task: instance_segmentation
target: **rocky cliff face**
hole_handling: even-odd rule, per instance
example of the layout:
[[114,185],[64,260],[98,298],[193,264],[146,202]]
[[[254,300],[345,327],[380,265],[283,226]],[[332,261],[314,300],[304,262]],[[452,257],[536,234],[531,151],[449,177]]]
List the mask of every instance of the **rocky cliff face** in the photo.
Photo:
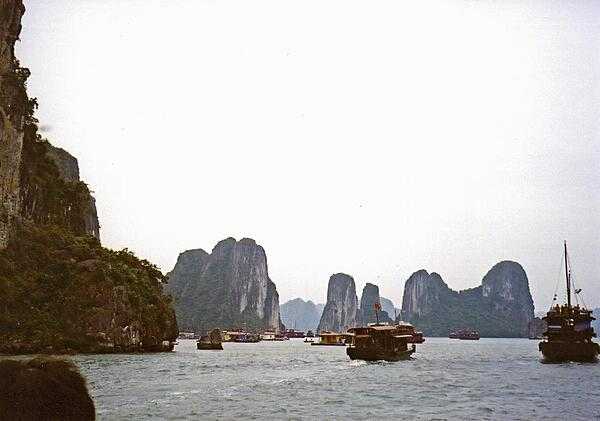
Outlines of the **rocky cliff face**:
[[322,304],[315,304],[311,301],[305,301],[300,298],[296,298],[285,303],[280,306],[281,318],[286,327],[298,330],[305,331],[311,330],[316,331],[318,325],[323,311],[324,305]]
[[[78,160],[65,150],[48,144],[46,155],[53,161],[57,168],[61,179],[68,183],[77,183],[81,182],[80,178]],[[87,196],[87,204],[82,215],[83,221],[84,233],[100,239],[100,226],[97,213],[95,198],[91,194]]]
[[187,251],[181,254],[173,270],[168,274],[169,280],[168,292],[173,296],[179,327],[200,332],[214,328],[283,329],[280,318],[279,299],[275,284],[269,278],[265,250],[253,240],[247,238],[237,241],[231,237],[218,243],[209,255],[201,249]]
[[438,336],[446,336],[450,331],[463,328],[475,328],[484,336],[509,337],[527,337],[529,333],[529,326],[534,316],[533,302],[529,289],[528,280],[524,270],[517,262],[503,261],[494,266],[484,277],[480,287],[458,292],[450,290],[440,276],[434,273],[430,274],[423,270],[413,273],[405,285],[401,318],[413,323],[427,335]]
[[399,313],[400,315],[400,309],[395,307],[393,301],[384,297],[380,297],[380,301],[382,306],[382,310],[386,312],[389,316],[391,318],[395,318]]
[[[378,286],[370,283],[367,283],[363,289],[360,303],[361,317],[361,323],[375,323],[377,319],[375,311],[375,303],[381,304]],[[379,322],[386,322],[388,323],[393,321],[387,312],[382,309],[378,314]]]
[[531,295],[527,276],[522,266],[516,262],[504,261],[493,266],[483,279],[480,293],[490,313],[501,317],[504,313],[510,315],[511,323],[513,324],[515,333],[524,337],[528,336],[528,329],[529,323],[534,319],[534,307],[533,300]]
[[431,313],[439,306],[441,302],[456,294],[449,288],[438,274],[434,272],[430,274],[425,270],[419,270],[411,275],[405,284],[402,308],[402,314],[407,314],[419,316]]
[[0,99],[0,250],[7,247],[13,219],[20,213],[20,172],[24,132],[23,127],[24,109],[20,103],[27,100],[23,97],[24,91],[16,84],[18,66],[14,54],[14,45],[19,36],[21,29],[21,18],[25,10],[24,6],[20,1],[8,0],[0,0],[0,91],[3,95]]
[[99,238],[99,226],[94,199],[85,184],[80,181],[77,160],[65,151],[54,147],[39,135],[34,112],[37,106],[37,100],[29,98],[26,91],[26,83],[30,73],[28,69],[22,68],[14,55],[14,46],[21,29],[20,21],[25,9],[20,1],[10,0],[0,0],[0,92],[0,175],[0,249],[6,248],[9,243],[11,228],[18,219],[32,220],[37,223],[52,223],[68,226],[70,230],[82,234],[89,234]]
[[95,203],[86,184],[80,180],[77,160],[65,151],[54,147],[39,135],[35,112],[37,100],[28,97],[26,89],[29,70],[21,67],[14,55],[14,44],[19,37],[21,17],[25,10],[20,0],[0,0],[0,309],[0,353],[32,353],[154,351],[170,349],[169,343],[177,337],[177,324],[169,299],[162,294],[163,275],[155,266],[126,251],[117,252],[103,248],[99,241],[99,227]]
[[357,299],[354,280],[351,276],[341,273],[331,275],[328,286],[327,299],[317,330],[322,331],[326,330],[329,331],[344,332],[349,328],[361,324],[361,316]]

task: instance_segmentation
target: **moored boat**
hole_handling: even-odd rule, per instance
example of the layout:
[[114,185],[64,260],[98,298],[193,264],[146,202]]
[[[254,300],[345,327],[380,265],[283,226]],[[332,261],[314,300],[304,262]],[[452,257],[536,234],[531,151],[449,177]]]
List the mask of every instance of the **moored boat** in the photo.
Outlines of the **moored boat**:
[[243,333],[234,337],[233,342],[240,343],[257,343],[261,341],[261,338],[259,334],[249,333],[245,332]]
[[[597,362],[600,351],[600,346],[592,340],[596,335],[590,323],[595,319],[592,315],[592,311],[587,309],[582,305],[577,304],[573,306],[571,302],[571,290],[572,286],[571,271],[568,255],[566,241],[564,247],[564,254],[567,304],[561,305],[553,305],[543,319],[547,324],[547,330],[544,334],[545,340],[539,343],[539,349],[546,362],[565,362],[569,361],[580,362]],[[575,293],[576,300],[581,290],[576,288]]]
[[261,341],[261,334],[252,333],[244,331],[224,331],[223,334],[224,338],[223,342],[249,343],[256,343]]
[[267,332],[263,332],[260,336],[262,341],[275,341],[276,339],[276,333],[271,331],[265,331]]
[[315,346],[346,346],[347,341],[350,339],[352,335],[348,333],[340,333],[336,332],[322,331],[320,334],[320,340],[316,342],[309,342]]
[[306,336],[304,332],[293,329],[287,329],[283,335],[289,339],[298,338],[305,338]]
[[478,331],[467,329],[457,331],[449,333],[449,338],[451,339],[472,340],[478,340],[480,339],[480,335]]

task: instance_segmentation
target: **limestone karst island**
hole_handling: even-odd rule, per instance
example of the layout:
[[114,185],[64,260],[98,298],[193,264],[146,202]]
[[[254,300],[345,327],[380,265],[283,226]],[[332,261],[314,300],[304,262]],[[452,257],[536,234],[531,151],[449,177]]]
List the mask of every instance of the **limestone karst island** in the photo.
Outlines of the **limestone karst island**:
[[0,420],[291,419],[466,419],[483,420],[592,419],[600,414],[598,322],[599,177],[600,41],[600,4],[478,1],[382,2],[323,0],[315,4],[232,0],[215,2],[0,0]]

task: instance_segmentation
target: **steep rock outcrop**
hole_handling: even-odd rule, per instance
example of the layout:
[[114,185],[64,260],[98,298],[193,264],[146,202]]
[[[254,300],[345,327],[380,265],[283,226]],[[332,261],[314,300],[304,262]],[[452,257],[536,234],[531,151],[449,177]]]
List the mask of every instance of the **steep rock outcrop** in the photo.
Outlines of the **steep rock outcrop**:
[[[80,178],[78,160],[68,152],[63,149],[48,144],[46,155],[53,161],[57,168],[61,179],[66,182],[71,183],[80,183]],[[91,194],[86,197],[87,204],[83,211],[83,219],[84,233],[100,239],[100,226],[98,218],[95,198]]]
[[205,251],[201,249],[193,249],[185,251],[179,255],[174,269],[166,275],[169,279],[169,285],[165,288],[171,295],[185,301],[187,297],[191,297],[194,285],[194,278],[200,276],[204,267],[208,260],[209,254]]
[[534,308],[526,273],[518,262],[504,261],[495,265],[484,277],[481,286],[458,292],[451,290],[437,273],[430,274],[423,270],[414,273],[406,282],[404,292],[401,318],[414,324],[427,335],[436,336],[446,336],[450,331],[463,328],[477,329],[482,336],[505,337],[527,337],[529,333],[529,326],[534,316]]
[[431,313],[440,305],[440,302],[449,298],[457,294],[449,288],[442,279],[440,275],[434,272],[430,274],[424,270],[419,270],[411,275],[405,284],[402,308],[402,314],[407,314],[420,316]]
[[356,292],[354,279],[349,275],[341,273],[337,273],[330,277],[328,286],[327,299],[317,330],[320,331],[328,331],[345,332],[348,328],[361,324],[361,317]]
[[175,309],[180,327],[187,330],[204,331],[216,328],[281,329],[279,299],[275,284],[269,278],[265,250],[253,240],[247,238],[237,241],[231,237],[218,243],[209,254],[200,249],[183,252],[179,257],[174,269],[168,274],[169,284],[166,290],[173,296]]
[[324,305],[322,304],[314,304],[311,300],[305,301],[300,298],[296,298],[285,303],[280,306],[280,310],[282,322],[289,328],[293,328],[297,330],[306,331],[310,330],[315,331],[319,323],[323,311]]
[[19,36],[21,29],[21,18],[25,10],[21,1],[7,0],[0,0],[0,90],[1,94],[0,99],[0,249],[7,248],[13,219],[20,213],[20,172],[24,132],[23,127],[23,120],[25,111],[22,103],[27,101],[27,97],[19,82],[19,67],[14,55],[14,45]]
[[14,54],[14,46],[21,28],[20,19],[25,10],[21,0],[0,0],[0,309],[0,353],[128,352],[169,350],[177,335],[177,324],[169,298],[161,294],[165,278],[155,266],[125,250],[117,252],[103,248],[99,241],[99,227],[94,200],[86,184],[79,180],[77,160],[62,149],[56,148],[40,136],[34,112],[37,107],[37,99],[28,97],[26,87],[30,71],[20,65]]
[[399,313],[400,315],[400,309],[395,307],[395,305],[392,300],[389,299],[384,297],[380,297],[380,301],[382,308],[382,310],[386,312],[389,316],[391,318],[395,318]]
[[374,323],[378,320],[381,322],[386,322],[388,323],[394,321],[390,318],[388,313],[382,310],[376,315],[375,308],[375,303],[381,304],[378,286],[370,283],[367,283],[363,289],[360,303],[361,317],[362,323]]

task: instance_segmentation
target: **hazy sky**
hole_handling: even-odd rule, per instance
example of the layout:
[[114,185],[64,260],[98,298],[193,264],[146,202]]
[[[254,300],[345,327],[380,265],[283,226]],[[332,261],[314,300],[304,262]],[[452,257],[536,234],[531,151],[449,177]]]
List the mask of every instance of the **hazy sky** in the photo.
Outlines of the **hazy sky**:
[[492,265],[505,258],[519,261],[527,271],[537,311],[549,305],[559,275],[563,238],[570,242],[575,279],[589,303],[600,307],[600,2],[582,1],[271,1],[29,0],[17,54],[32,73],[28,91],[40,101],[38,115],[50,141],[78,156],[82,176],[97,197],[103,244],[113,248],[127,247],[169,271],[182,250],[201,247],[208,251],[223,237],[251,237],[266,248],[271,278],[276,282],[281,302],[298,296],[324,302],[329,275],[342,271],[354,276],[359,294],[365,282],[378,283],[382,294],[400,304],[405,279],[419,268],[439,272],[453,290],[476,286]]

